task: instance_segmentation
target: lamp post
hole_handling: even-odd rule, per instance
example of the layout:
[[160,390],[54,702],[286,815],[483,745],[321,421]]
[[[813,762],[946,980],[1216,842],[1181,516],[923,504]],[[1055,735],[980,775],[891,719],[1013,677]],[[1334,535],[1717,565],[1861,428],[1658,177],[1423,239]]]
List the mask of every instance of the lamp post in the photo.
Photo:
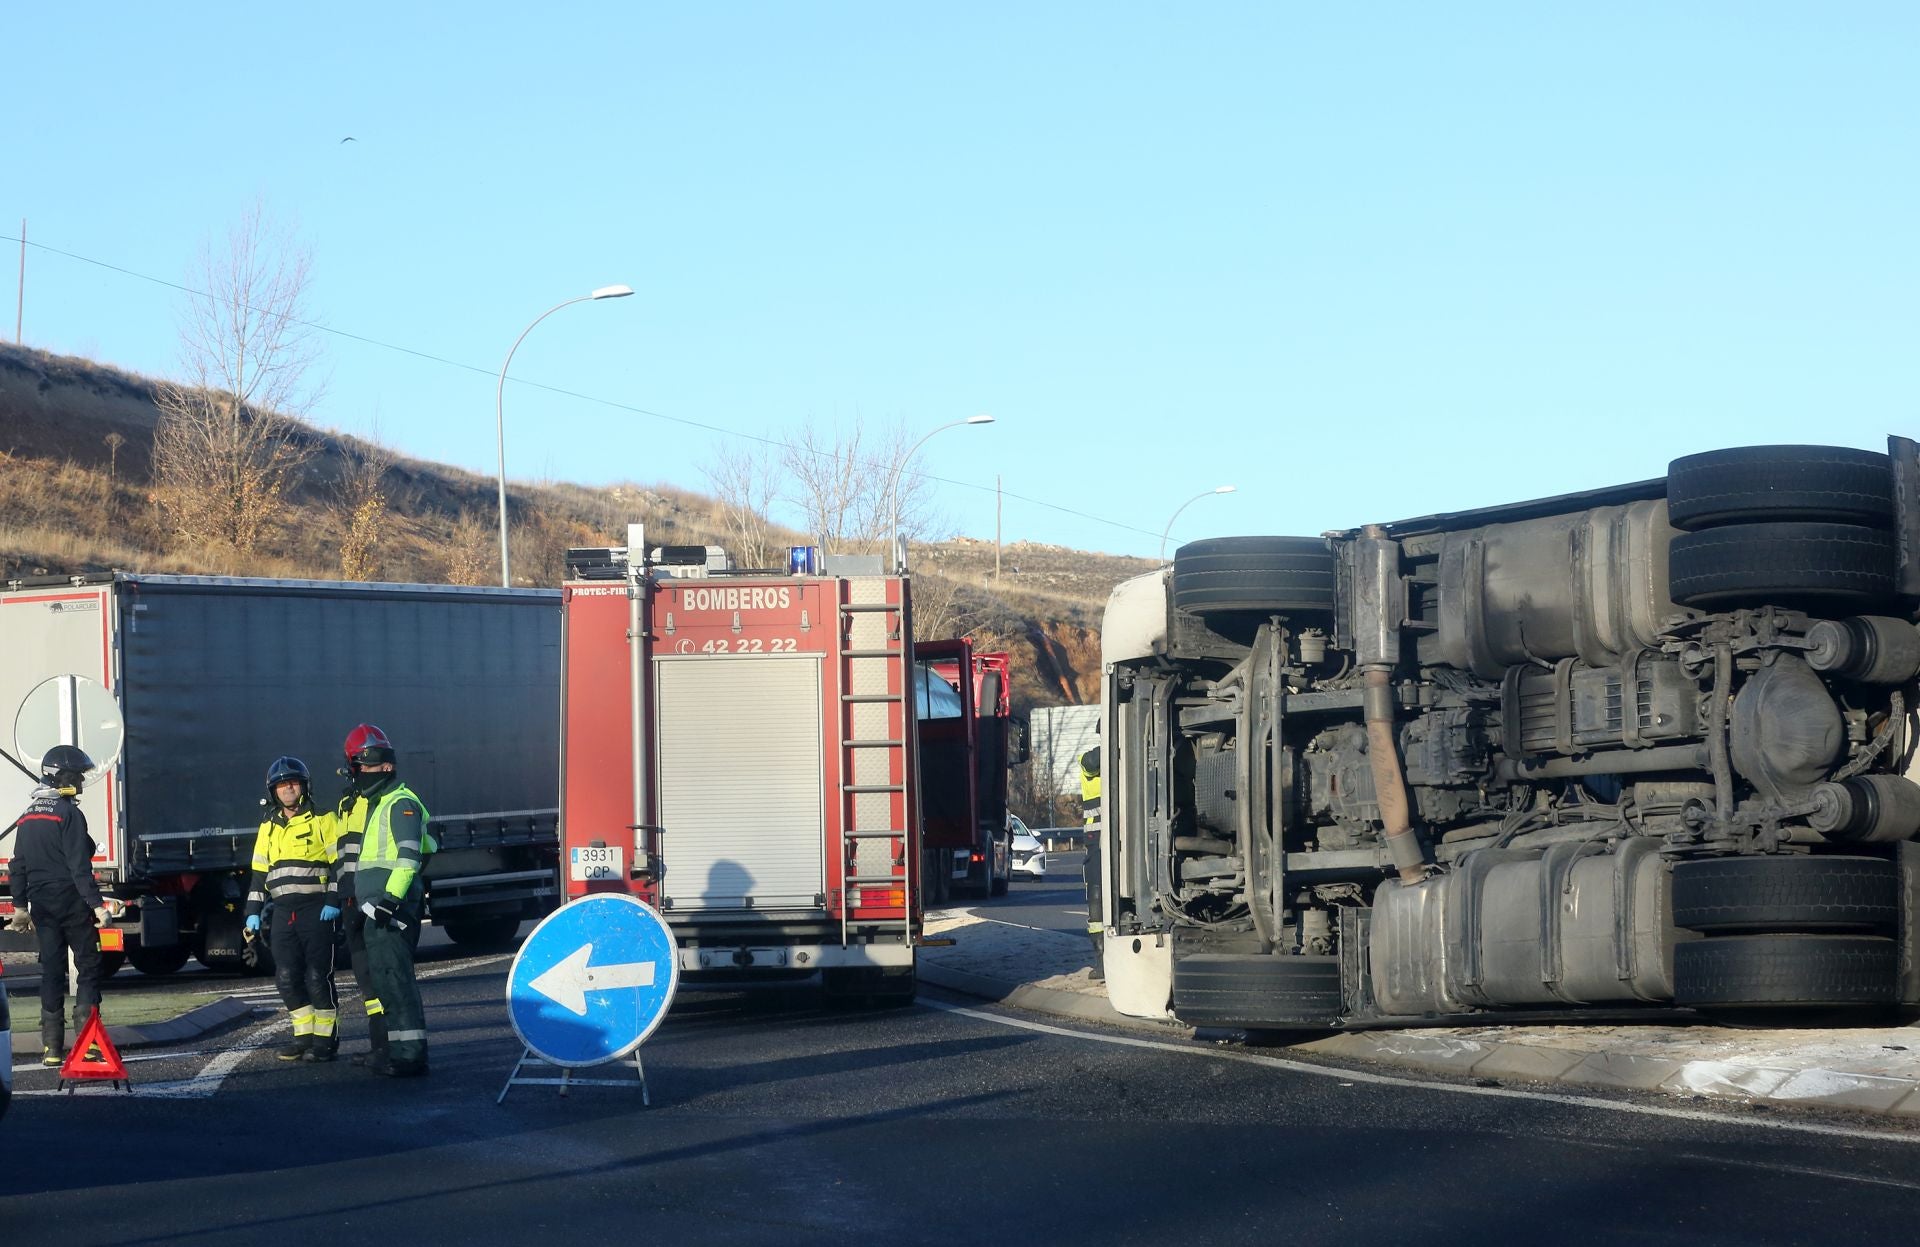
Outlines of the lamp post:
[[932,437],[945,430],[963,426],[992,424],[995,418],[988,414],[981,414],[938,426],[931,430],[912,445],[896,466],[889,488],[890,508],[890,536],[889,555],[894,561],[895,571],[904,568],[904,558],[900,557],[898,525],[900,508],[899,488],[902,476],[908,464],[921,446]]
[[1236,486],[1228,484],[1198,494],[1182,503],[1169,519],[1162,535],[1158,557],[1164,559],[1167,539],[1174,522],[1183,511],[1194,502],[1209,496],[1227,494],[1236,492]]
[[544,319],[562,308],[577,303],[630,296],[635,292],[626,285],[610,285],[595,289],[588,294],[563,301],[537,316],[522,332],[508,352],[500,372],[496,393],[496,423],[498,458],[498,493],[501,569],[502,587],[510,587],[508,540],[508,520],[505,471],[503,401],[504,383],[514,354],[525,337]]

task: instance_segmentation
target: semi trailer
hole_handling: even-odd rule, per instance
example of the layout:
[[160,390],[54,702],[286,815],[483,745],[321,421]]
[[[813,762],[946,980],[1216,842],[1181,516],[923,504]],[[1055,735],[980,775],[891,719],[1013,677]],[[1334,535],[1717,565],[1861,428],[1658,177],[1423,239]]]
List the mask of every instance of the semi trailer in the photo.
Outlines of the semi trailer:
[[[98,848],[93,867],[105,894],[125,903],[125,912],[102,937],[111,969],[126,959],[145,973],[170,974],[195,956],[213,969],[245,967],[242,910],[268,764],[280,754],[300,756],[315,774],[314,799],[325,806],[338,795],[342,739],[357,722],[377,723],[396,742],[399,772],[430,809],[439,850],[427,869],[426,913],[459,944],[495,947],[558,902],[559,593],[540,590],[114,573],[10,581],[0,594],[0,738],[31,769],[53,743],[77,744],[106,765],[80,799]],[[33,780],[0,763],[0,808],[24,809]],[[12,845],[0,841],[0,878]]]

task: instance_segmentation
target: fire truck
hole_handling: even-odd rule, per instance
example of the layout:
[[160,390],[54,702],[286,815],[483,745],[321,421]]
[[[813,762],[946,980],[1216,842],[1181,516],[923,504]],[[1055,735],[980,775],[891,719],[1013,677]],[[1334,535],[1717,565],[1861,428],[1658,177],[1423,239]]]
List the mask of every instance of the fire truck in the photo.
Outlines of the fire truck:
[[[399,771],[428,804],[440,848],[426,872],[427,915],[458,944],[497,948],[557,903],[558,594],[548,590],[109,573],[16,580],[0,588],[0,746],[34,770],[46,748],[79,744],[103,767],[80,799],[98,848],[92,865],[104,893],[126,907],[102,940],[110,970],[127,961],[146,974],[172,974],[194,956],[211,969],[239,972],[249,968],[240,925],[267,766],[280,753],[303,757],[315,774],[315,800],[329,803],[339,788],[329,782],[346,731],[361,720],[380,724],[397,743]],[[7,818],[27,805],[34,779],[0,761],[0,807]],[[0,837],[0,879],[4,879],[13,842]]]
[[927,901],[939,904],[961,890],[983,897],[1005,895],[1011,878],[1011,825],[1008,818],[1009,767],[1027,761],[1025,721],[1011,715],[1009,656],[1003,652],[976,652],[969,638],[916,643],[914,680],[925,848]]
[[628,892],[657,907],[675,934],[682,974],[690,983],[820,976],[829,994],[910,1000],[914,992],[923,868],[909,580],[883,571],[878,557],[818,557],[802,549],[785,571],[738,570],[717,546],[646,547],[642,526],[633,525],[625,548],[571,549],[563,588],[561,841],[568,899],[596,892]]

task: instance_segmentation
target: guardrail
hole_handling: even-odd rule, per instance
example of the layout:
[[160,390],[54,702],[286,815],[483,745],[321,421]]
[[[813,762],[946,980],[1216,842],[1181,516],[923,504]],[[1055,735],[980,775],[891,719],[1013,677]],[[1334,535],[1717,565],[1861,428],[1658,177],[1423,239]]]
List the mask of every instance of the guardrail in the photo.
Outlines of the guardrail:
[[1041,841],[1047,850],[1084,848],[1085,839],[1084,828],[1079,826],[1073,827],[1029,828],[1030,833]]

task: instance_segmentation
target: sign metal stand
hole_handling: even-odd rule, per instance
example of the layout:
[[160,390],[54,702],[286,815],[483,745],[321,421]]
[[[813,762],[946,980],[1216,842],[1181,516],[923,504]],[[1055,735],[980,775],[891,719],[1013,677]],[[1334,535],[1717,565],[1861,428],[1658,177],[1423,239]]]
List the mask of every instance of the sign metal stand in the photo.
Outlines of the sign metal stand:
[[[632,1065],[638,1081],[619,1078],[577,1077],[571,1067],[559,1066],[540,1057],[528,1047],[516,1064],[496,1100],[496,1104],[503,1103],[511,1088],[518,1085],[557,1086],[561,1097],[566,1097],[571,1086],[585,1084],[636,1088],[641,1092],[643,1106],[650,1107],[650,1095],[639,1051],[635,1049],[631,1055]],[[547,1069],[560,1069],[560,1077],[523,1077],[521,1071],[528,1068]]]

